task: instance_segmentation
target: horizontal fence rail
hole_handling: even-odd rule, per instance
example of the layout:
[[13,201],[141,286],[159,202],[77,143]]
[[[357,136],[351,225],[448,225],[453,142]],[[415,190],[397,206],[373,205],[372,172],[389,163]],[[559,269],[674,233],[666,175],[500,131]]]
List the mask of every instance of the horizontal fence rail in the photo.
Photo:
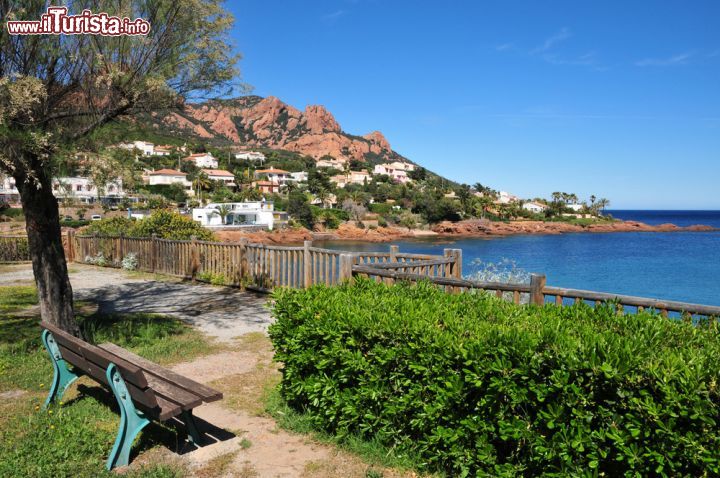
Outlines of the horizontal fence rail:
[[[237,243],[223,243],[192,240],[182,241],[156,238],[132,238],[121,236],[75,236],[71,235],[68,241],[73,244],[72,256],[79,262],[117,267],[129,262],[128,256],[132,257],[136,269],[145,272],[165,274],[178,277],[224,285],[241,286],[262,291],[269,291],[276,287],[289,287],[300,288],[320,284],[332,286],[352,277],[352,270],[341,262],[341,251],[312,247],[312,241],[307,241],[301,246],[281,246],[253,244],[243,240]],[[422,271],[425,276],[444,277],[460,256],[441,256],[400,253],[396,246],[392,246],[389,253],[366,252],[353,254],[352,263],[380,266],[394,264],[416,271]]]
[[[245,240],[235,243],[222,243],[193,240],[171,240],[154,237],[147,238],[75,235],[71,229],[62,239],[68,261],[134,269],[145,272],[157,273],[222,285],[239,286],[262,291],[269,291],[276,287],[300,288],[320,284],[332,286],[356,276],[364,276],[390,284],[399,281],[428,281],[452,293],[471,291],[487,291],[516,304],[528,303],[538,305],[553,303],[561,307],[583,302],[592,305],[611,302],[621,311],[655,310],[667,317],[672,313],[687,319],[702,317],[714,319],[720,316],[720,307],[699,304],[548,286],[544,275],[532,274],[530,284],[473,281],[462,278],[462,250],[445,248],[443,256],[436,255],[401,253],[397,246],[391,246],[389,252],[349,252],[314,247],[311,240],[300,246],[281,246],[253,244]],[[0,262],[18,262],[31,260],[27,236],[0,236]]]

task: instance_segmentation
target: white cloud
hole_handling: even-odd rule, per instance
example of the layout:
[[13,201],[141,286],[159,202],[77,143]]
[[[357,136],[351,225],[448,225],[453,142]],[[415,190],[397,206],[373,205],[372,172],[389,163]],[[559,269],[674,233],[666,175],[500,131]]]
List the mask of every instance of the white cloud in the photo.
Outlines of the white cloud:
[[536,54],[546,52],[550,50],[555,46],[560,43],[566,40],[572,36],[572,34],[568,28],[566,26],[553,35],[549,37],[540,45],[529,52],[532,54]]
[[689,60],[694,56],[692,52],[686,52],[669,57],[665,58],[646,58],[638,61],[634,64],[639,67],[658,66],[676,66],[688,64]]

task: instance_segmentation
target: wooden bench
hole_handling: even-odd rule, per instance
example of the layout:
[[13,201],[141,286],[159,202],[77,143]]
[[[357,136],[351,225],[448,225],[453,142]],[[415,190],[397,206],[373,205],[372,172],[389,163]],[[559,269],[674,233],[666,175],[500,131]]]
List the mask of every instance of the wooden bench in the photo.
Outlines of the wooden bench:
[[128,464],[132,444],[136,436],[151,420],[166,421],[177,417],[185,424],[189,441],[199,445],[200,437],[191,411],[199,405],[222,399],[222,393],[171,371],[111,343],[96,345],[90,344],[67,333],[52,324],[41,322],[42,340],[51,358],[54,369],[54,378],[44,407],[61,399],[68,386],[82,375],[88,376],[112,391],[119,405],[121,417],[117,438],[106,464],[107,469]]

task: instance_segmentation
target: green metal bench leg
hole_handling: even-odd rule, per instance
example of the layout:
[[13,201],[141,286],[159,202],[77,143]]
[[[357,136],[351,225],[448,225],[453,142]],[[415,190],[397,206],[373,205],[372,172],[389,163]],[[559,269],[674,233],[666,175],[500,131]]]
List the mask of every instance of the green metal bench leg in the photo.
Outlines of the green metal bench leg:
[[117,466],[126,466],[129,462],[130,453],[133,442],[139,432],[150,422],[143,413],[137,410],[134,405],[125,383],[119,372],[114,364],[110,363],[107,368],[106,375],[109,384],[119,405],[121,415],[121,419],[119,428],[115,443],[106,464],[106,468],[110,470]]
[[54,370],[54,375],[48,396],[43,406],[43,409],[47,408],[50,404],[61,399],[68,387],[80,376],[68,368],[68,364],[63,359],[57,344],[53,336],[48,330],[44,330],[41,337],[44,345],[50,356]]
[[191,443],[195,445],[199,445],[201,439],[194,418],[192,414],[192,410],[187,411],[182,411],[181,417],[186,427],[188,434],[188,439]]

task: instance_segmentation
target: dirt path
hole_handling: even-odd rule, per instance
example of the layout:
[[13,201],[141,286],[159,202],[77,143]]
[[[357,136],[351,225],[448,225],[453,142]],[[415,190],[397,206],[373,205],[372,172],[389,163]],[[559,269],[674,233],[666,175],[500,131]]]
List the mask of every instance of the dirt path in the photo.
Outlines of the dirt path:
[[[277,365],[272,362],[272,348],[265,332],[272,319],[265,305],[268,297],[228,288],[189,284],[111,269],[72,264],[70,276],[76,299],[96,303],[100,312],[151,312],[175,316],[229,345],[230,350],[175,365],[173,370],[224,392],[223,401],[200,406],[195,411],[201,429],[223,431],[225,438],[179,456],[166,448],[156,449],[141,454],[131,466],[138,467],[144,462],[163,460],[182,464],[192,477],[291,478],[367,477],[370,469],[378,470],[383,478],[416,475],[370,466],[358,457],[329,445],[322,444],[305,435],[294,434],[279,428],[275,421],[264,414],[264,395],[279,379]],[[29,265],[0,267],[0,285],[24,285],[33,283],[32,271]]]
[[275,421],[263,414],[263,393],[269,384],[275,384],[280,377],[276,366],[272,361],[272,351],[268,338],[258,334],[239,339],[238,344],[243,351],[210,355],[191,362],[176,365],[173,369],[177,372],[224,391],[225,397],[222,401],[197,407],[194,414],[203,421],[236,434],[233,438],[202,447],[183,456],[185,464],[194,476],[211,476],[277,478],[293,478],[366,477],[369,469],[376,469],[385,478],[416,475],[409,473],[400,473],[394,470],[372,467],[357,457],[332,446],[319,443],[308,436],[295,434],[279,429]]
[[[156,280],[152,276],[126,272],[117,269],[71,264],[70,277],[76,299],[97,303],[101,313],[120,312],[145,312],[172,315],[198,328],[210,336],[226,341],[250,332],[265,331],[271,322],[271,316],[266,308],[267,296],[225,287],[185,283],[170,279]],[[29,264],[14,266],[4,266],[0,271],[0,285],[25,285],[33,282],[32,268]]]

